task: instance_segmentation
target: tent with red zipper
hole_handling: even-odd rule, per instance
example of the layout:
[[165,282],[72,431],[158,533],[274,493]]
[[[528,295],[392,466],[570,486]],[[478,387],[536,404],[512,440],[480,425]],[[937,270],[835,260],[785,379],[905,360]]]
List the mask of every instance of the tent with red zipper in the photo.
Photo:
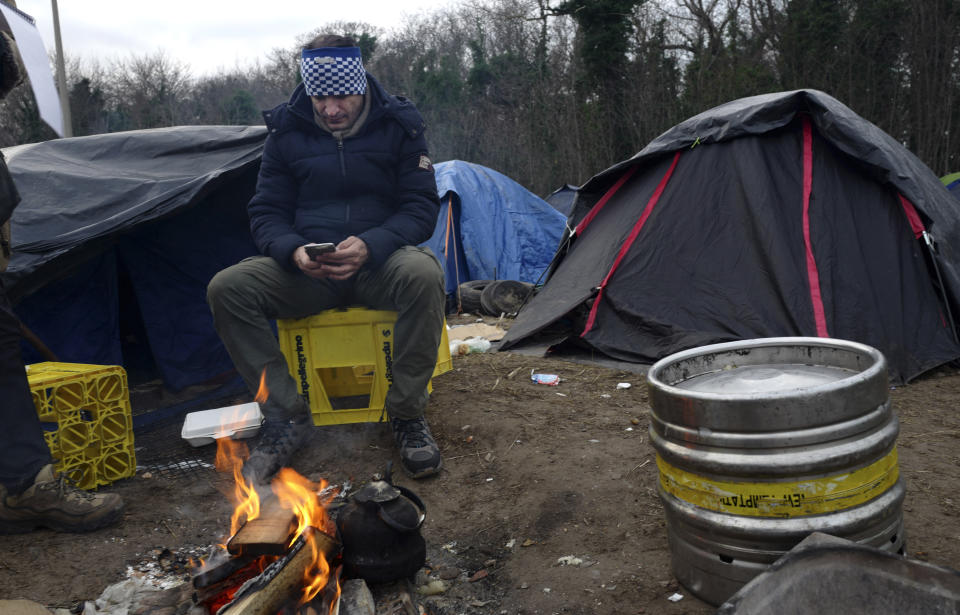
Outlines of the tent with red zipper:
[[662,134],[636,155],[596,175],[580,187],[567,232],[541,291],[523,308],[501,344],[502,349],[531,345],[555,351],[583,351],[633,363],[650,363],[680,350],[723,341],[785,336],[822,336],[858,341],[882,350],[888,360],[891,382],[902,383],[960,356],[955,319],[960,309],[960,214],[953,198],[934,173],[900,143],[832,97],[819,91],[801,90],[739,99],[694,116]]

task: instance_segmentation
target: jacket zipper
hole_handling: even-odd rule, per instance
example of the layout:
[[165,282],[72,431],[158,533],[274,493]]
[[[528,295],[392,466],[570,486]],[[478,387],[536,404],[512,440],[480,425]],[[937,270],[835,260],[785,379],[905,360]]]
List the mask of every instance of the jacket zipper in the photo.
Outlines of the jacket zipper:
[[343,140],[342,136],[337,136],[337,146],[339,158],[341,174],[342,176],[346,176],[345,164],[343,152]]
[[[342,178],[346,176],[346,171],[345,167],[343,138],[342,135],[338,135],[334,138],[336,139],[341,173]],[[347,203],[344,215],[344,222],[349,223],[351,215],[351,208],[349,203]]]

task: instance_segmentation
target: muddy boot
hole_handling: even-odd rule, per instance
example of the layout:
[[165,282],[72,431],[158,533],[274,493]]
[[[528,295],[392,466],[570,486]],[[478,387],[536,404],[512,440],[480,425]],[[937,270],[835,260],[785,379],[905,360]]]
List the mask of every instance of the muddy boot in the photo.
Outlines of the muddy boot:
[[421,478],[438,473],[442,467],[442,458],[438,447],[431,433],[424,417],[412,419],[390,418],[391,425],[396,443],[400,453],[401,464],[405,472],[413,478]]
[[313,424],[311,415],[303,414],[293,419],[276,421],[268,419],[263,424],[259,442],[242,468],[242,475],[250,484],[267,484],[282,467],[288,466],[294,453],[308,441]]
[[69,483],[65,474],[55,472],[53,465],[48,464],[41,469],[30,486],[20,495],[8,495],[6,488],[0,485],[0,534],[26,533],[41,527],[63,532],[88,532],[108,526],[119,520],[124,510],[124,504],[119,495],[94,493],[82,490]]

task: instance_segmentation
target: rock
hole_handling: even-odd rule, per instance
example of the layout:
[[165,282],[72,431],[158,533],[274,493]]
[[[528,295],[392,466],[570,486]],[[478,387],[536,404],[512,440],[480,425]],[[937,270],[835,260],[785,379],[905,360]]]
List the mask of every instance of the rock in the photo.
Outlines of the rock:
[[487,577],[488,573],[486,569],[481,569],[474,574],[469,578],[469,582],[473,583],[483,579]]
[[0,615],[50,615],[51,612],[41,604],[27,600],[0,600]]
[[141,612],[146,613],[150,613],[150,609],[155,609],[171,607],[176,607],[181,601],[181,589],[178,587],[166,590],[138,591],[135,597],[135,601],[139,606],[132,610],[132,615],[139,615]]
[[351,579],[342,583],[339,610],[340,615],[375,615],[376,611],[374,597],[363,579]]
[[440,594],[446,591],[447,585],[441,580],[437,579],[429,582],[428,584],[418,587],[417,591],[420,595],[428,596]]
[[96,601],[96,608],[102,610],[107,610],[119,605],[129,606],[133,602],[133,597],[138,587],[138,582],[132,579],[128,579],[107,587]]
[[449,580],[456,579],[460,574],[460,569],[454,566],[445,566],[437,570],[437,575],[440,579]]

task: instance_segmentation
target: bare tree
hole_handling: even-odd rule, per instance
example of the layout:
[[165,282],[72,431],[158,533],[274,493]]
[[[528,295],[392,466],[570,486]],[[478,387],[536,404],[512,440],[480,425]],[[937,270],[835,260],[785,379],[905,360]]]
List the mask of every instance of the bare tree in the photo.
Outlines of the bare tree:
[[957,171],[960,166],[960,136],[954,128],[960,118],[958,91],[960,84],[960,3],[953,0],[939,0],[927,2],[911,2],[911,9],[902,27],[906,38],[904,57],[906,82],[908,86],[906,122],[898,136],[904,139],[912,151],[939,174]]
[[[299,81],[299,50],[319,33],[348,33],[360,42],[368,69],[393,93],[412,98],[428,122],[428,137],[435,160],[461,159],[489,166],[510,176],[537,193],[546,194],[567,183],[577,184],[642,149],[650,140],[686,117],[727,101],[764,92],[802,88],[823,89],[906,144],[939,174],[957,169],[960,132],[953,128],[960,118],[960,0],[465,0],[440,10],[409,17],[388,32],[360,22],[333,22],[292,37],[290,47],[268,50],[260,61],[193,80],[187,66],[170,60],[163,52],[112,63],[109,69],[68,61],[68,80],[76,134],[198,123],[246,124],[262,122],[260,111],[284,102]],[[52,131],[41,122],[29,88],[19,88],[0,105],[0,143],[11,144],[53,138]]]
[[[132,56],[128,59],[116,61],[111,68],[109,99],[112,108],[118,115],[117,121],[123,129],[149,128],[189,123],[190,74],[187,66],[170,58],[161,50],[152,55]],[[114,124],[111,129],[118,129]]]

